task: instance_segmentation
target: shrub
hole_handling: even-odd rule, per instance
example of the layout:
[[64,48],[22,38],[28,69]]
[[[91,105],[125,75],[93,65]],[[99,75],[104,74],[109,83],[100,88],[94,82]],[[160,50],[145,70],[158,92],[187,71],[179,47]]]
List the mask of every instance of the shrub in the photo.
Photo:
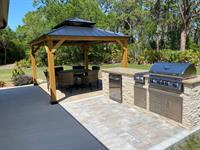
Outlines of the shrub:
[[4,81],[0,81],[0,87],[4,87],[5,86],[5,82]]
[[141,64],[142,63],[154,63],[159,61],[174,62],[186,62],[191,63],[197,65],[199,65],[200,63],[200,53],[199,51],[191,50],[180,51],[176,50],[162,50],[158,51],[152,50],[145,50],[139,57],[137,61],[137,62]]
[[14,68],[12,72],[12,77],[11,78],[14,83],[15,81],[18,77],[18,76],[23,75],[25,75],[25,73],[22,69],[20,65],[17,63],[16,63]]
[[17,77],[14,82],[14,84],[15,86],[19,86],[31,84],[33,83],[33,80],[31,76],[27,75],[21,75],[17,76]]
[[17,65],[21,67],[30,68],[31,67],[31,63],[30,59],[23,59],[19,61],[18,60]]
[[33,82],[33,80],[31,76],[27,75],[25,75],[25,73],[21,67],[17,62],[12,72],[12,80],[15,86],[18,86],[32,84]]

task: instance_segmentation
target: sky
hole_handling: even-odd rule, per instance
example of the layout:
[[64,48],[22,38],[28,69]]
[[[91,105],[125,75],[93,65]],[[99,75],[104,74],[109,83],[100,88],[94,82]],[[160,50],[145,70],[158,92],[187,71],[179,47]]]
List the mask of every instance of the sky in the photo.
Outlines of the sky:
[[23,19],[25,15],[28,11],[32,11],[36,9],[32,6],[32,1],[34,0],[10,0],[9,12],[8,21],[8,25],[11,29],[15,31],[18,25],[22,25],[23,23]]

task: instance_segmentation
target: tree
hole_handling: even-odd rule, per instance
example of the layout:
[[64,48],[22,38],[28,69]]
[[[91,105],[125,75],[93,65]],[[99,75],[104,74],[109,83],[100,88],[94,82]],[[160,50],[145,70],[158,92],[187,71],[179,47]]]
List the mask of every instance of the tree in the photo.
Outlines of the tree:
[[[13,32],[9,27],[5,29],[0,31],[0,60],[0,64],[3,64],[12,63],[21,59],[24,58],[25,54],[25,49],[24,45],[20,42],[19,41],[17,37],[16,38],[16,34],[17,33]],[[2,50],[3,53],[1,53]]]
[[180,50],[185,50],[186,48],[186,43],[187,37],[191,29],[193,19],[197,18],[198,17],[199,19],[200,11],[200,1],[198,0],[180,0],[177,2],[181,16],[182,22],[181,40],[180,43]]

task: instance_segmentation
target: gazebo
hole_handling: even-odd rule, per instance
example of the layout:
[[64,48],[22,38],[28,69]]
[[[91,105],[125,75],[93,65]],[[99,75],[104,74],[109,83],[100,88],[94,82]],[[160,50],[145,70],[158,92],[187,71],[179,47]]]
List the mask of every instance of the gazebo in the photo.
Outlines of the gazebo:
[[52,104],[57,103],[56,92],[55,70],[54,69],[54,56],[56,51],[61,45],[80,46],[83,51],[84,55],[84,65],[87,70],[88,66],[88,53],[90,46],[105,43],[115,43],[119,44],[122,49],[122,59],[121,63],[123,67],[128,67],[128,41],[129,37],[123,34],[104,30],[95,27],[95,23],[85,20],[77,18],[71,18],[73,19],[68,19],[57,25],[49,32],[44,34],[38,38],[30,42],[31,50],[32,72],[34,85],[37,85],[37,81],[36,64],[35,54],[40,47],[44,45],[48,58],[48,62],[49,80],[50,86],[51,102]]

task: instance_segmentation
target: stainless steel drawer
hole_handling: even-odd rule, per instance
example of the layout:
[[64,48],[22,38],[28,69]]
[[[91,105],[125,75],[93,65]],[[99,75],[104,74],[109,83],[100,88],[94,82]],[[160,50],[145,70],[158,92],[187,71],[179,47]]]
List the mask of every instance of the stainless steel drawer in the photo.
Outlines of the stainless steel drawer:
[[182,111],[183,99],[177,94],[160,90],[150,88],[149,93],[149,97],[150,111],[154,112],[161,115],[174,120],[178,122],[182,122]]
[[140,84],[135,84],[134,87],[134,103],[135,105],[146,109],[147,107],[147,101],[146,96],[147,98],[147,93],[146,89],[142,87],[144,85]]

